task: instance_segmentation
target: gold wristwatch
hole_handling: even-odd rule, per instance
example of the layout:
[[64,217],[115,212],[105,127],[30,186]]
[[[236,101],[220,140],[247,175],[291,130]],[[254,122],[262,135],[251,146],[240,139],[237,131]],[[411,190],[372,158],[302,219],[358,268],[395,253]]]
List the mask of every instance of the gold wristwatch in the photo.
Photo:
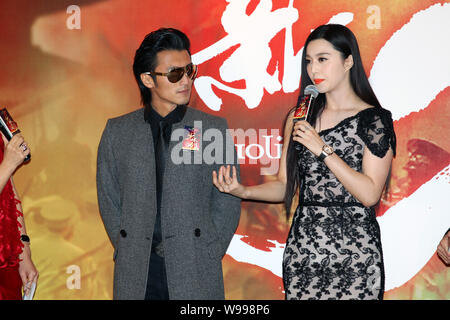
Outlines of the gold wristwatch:
[[322,161],[328,156],[332,155],[334,152],[333,148],[330,146],[325,144],[322,148],[322,152],[321,153],[318,157],[319,160]]

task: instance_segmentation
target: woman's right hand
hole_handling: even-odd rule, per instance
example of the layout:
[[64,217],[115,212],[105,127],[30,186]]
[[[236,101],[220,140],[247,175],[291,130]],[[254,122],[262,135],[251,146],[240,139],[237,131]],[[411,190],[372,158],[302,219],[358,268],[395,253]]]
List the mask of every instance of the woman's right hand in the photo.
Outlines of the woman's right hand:
[[230,176],[230,165],[227,165],[227,167],[222,166],[219,168],[219,172],[213,171],[212,176],[213,174],[213,183],[217,188],[220,192],[228,193],[240,198],[245,198],[245,192],[246,190],[244,186],[238,182],[237,175],[236,167],[232,165],[232,176]]
[[22,164],[27,155],[30,154],[30,150],[22,135],[18,134],[14,135],[9,142],[2,133],[2,138],[5,146],[4,151],[4,155],[2,163],[7,166],[13,171]]

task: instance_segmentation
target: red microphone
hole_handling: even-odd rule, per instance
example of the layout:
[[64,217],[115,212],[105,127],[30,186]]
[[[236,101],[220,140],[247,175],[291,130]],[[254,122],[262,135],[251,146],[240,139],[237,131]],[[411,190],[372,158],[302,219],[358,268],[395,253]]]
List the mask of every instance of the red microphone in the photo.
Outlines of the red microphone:
[[[304,95],[300,97],[299,102],[294,113],[293,120],[294,124],[299,121],[304,120],[308,121],[308,117],[310,113],[315,99],[319,94],[317,87],[313,85],[308,85],[304,90]],[[299,142],[295,141],[294,144],[294,148],[301,153],[304,151],[304,148]]]
[[318,96],[319,92],[316,86],[312,85],[308,85],[304,90],[304,94],[300,99],[299,103],[296,109],[294,114],[293,121],[295,124],[297,121],[304,120],[308,121],[308,117],[311,109],[311,105],[312,105],[316,97]]

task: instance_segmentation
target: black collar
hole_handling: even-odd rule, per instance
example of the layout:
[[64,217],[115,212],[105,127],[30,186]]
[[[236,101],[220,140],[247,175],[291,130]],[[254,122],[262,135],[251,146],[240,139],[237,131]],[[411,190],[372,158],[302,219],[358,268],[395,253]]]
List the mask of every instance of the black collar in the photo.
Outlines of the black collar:
[[146,122],[157,124],[159,125],[159,121],[163,121],[169,124],[172,124],[180,122],[183,118],[185,114],[187,109],[187,105],[177,105],[177,107],[167,115],[163,117],[157,112],[156,112],[152,106],[146,107],[144,111],[144,118]]

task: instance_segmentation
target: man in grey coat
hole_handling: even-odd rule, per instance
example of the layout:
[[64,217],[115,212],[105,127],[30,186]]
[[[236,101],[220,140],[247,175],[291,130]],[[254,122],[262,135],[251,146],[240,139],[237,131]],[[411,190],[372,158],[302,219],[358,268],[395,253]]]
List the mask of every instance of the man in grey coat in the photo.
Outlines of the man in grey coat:
[[217,190],[212,183],[212,173],[224,164],[234,164],[238,167],[233,141],[227,130],[227,120],[187,107],[197,69],[191,62],[189,39],[182,32],[175,29],[166,28],[157,30],[147,35],[136,52],[133,67],[133,71],[141,93],[143,108],[119,117],[108,120],[99,145],[97,164],[97,184],[99,208],[108,235],[114,248],[114,299],[162,300],[167,299],[224,299],[222,259],[238,225],[240,214],[240,199]]

